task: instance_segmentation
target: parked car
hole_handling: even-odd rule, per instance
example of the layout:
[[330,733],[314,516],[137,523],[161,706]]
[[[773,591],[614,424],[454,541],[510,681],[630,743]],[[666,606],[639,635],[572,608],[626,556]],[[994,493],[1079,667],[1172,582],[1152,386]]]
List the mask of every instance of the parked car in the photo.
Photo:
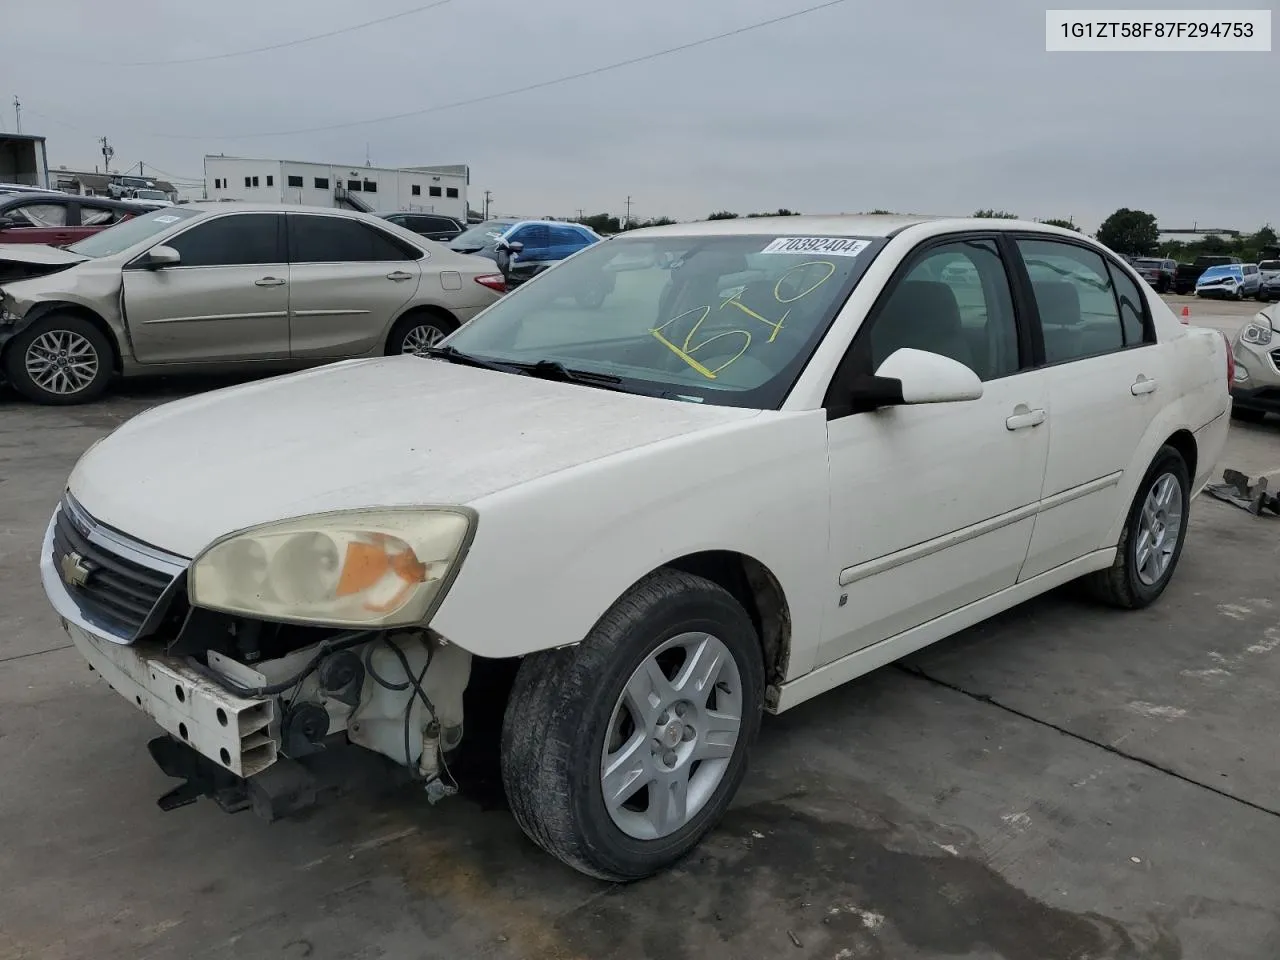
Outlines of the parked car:
[[1280,414],[1280,307],[1270,305],[1261,311],[1238,331],[1231,342],[1235,364],[1234,377],[1231,393],[1233,401],[1232,412],[1237,419],[1250,422],[1259,422],[1269,413]]
[[408,211],[397,211],[377,214],[383,218],[428,239],[446,243],[458,237],[465,228],[460,222],[453,218],[439,214]]
[[0,248],[0,269],[28,277],[0,286],[0,368],[18,391],[39,403],[83,403],[102,394],[115,370],[124,375],[301,367],[345,358],[423,351],[502,295],[506,287],[489,260],[456,254],[434,244],[429,251],[415,234],[375,217],[351,211],[283,205],[206,203],[175,206],[146,213],[60,251],[48,247]]
[[1224,255],[1201,255],[1191,264],[1178,264],[1176,268],[1174,293],[1190,295],[1195,292],[1197,280],[1209,267],[1242,263],[1239,257]]
[[1260,277],[1259,289],[1257,295],[1259,300],[1270,302],[1276,300],[1280,300],[1280,260],[1263,260],[1258,264]]
[[135,203],[149,207],[157,207],[174,206],[173,202],[168,199],[168,195],[163,191],[156,189],[136,189],[131,192],[128,199]]
[[1200,297],[1213,298],[1226,298],[1240,300],[1257,295],[1261,281],[1259,270],[1256,264],[1231,264],[1220,266],[1213,266],[1206,269],[1196,281],[1196,295]]
[[455,251],[487,257],[502,265],[510,289],[530,279],[556,263],[601,240],[600,235],[584,225],[558,221],[514,220],[495,219],[484,222],[467,230],[448,244]]
[[[1222,333],[1183,325],[1117,256],[1078,233],[1033,223],[891,217],[791,217],[647,227],[591,246],[493,305],[423,358],[370,359],[173,402],[140,414],[82,455],[40,550],[42,582],[61,624],[100,678],[163,728],[150,750],[163,769],[229,806],[280,815],[307,798],[308,754],[344,739],[408,767],[436,800],[452,787],[446,756],[470,730],[502,721],[501,771],[514,817],[539,846],[588,875],[622,882],[655,873],[690,851],[721,817],[740,783],[764,711],[777,713],[1078,577],[1116,607],[1144,608],[1164,592],[1180,559],[1193,499],[1216,470],[1228,431],[1230,356]],[[588,311],[575,301],[615,274],[615,293]],[[474,670],[486,672],[485,696],[463,697]],[[961,261],[981,277],[978,285],[948,281]],[[493,675],[510,667],[515,686],[491,693]]]
[[1159,293],[1163,294],[1172,290],[1176,276],[1177,264],[1174,260],[1165,258],[1136,258],[1131,262],[1138,274],[1145,280]]
[[[45,244],[63,246],[85,238],[147,210],[138,204],[95,197],[82,197],[61,193],[24,192],[0,196],[0,244]],[[3,279],[3,266],[0,266],[0,279]]]

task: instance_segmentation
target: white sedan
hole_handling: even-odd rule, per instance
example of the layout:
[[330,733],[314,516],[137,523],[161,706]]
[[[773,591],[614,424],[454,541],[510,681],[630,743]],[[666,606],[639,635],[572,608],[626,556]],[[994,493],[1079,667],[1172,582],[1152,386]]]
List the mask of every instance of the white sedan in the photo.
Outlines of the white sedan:
[[[512,812],[534,842],[580,871],[616,881],[648,876],[691,850],[724,812],[740,782],[763,712],[777,713],[1066,582],[1085,577],[1101,599],[1128,609],[1153,603],[1169,584],[1183,546],[1191,502],[1208,479],[1228,433],[1230,357],[1220,333],[1184,326],[1121,258],[1076,233],[1027,222],[882,217],[788,218],[678,225],[635,231],[584,250],[481,313],[423,358],[362,359],[170,403],[134,418],[82,456],[41,551],[44,587],[76,646],[113,688],[164,728],[151,750],[167,771],[188,778],[165,805],[208,793],[227,806],[286,813],[304,790],[308,754],[338,740],[376,751],[413,770],[433,800],[453,790],[446,757],[464,741],[463,693],[475,668],[491,660],[518,660],[513,688],[468,708],[503,712],[502,765]],[[609,289],[600,306],[583,307],[579,292]]]

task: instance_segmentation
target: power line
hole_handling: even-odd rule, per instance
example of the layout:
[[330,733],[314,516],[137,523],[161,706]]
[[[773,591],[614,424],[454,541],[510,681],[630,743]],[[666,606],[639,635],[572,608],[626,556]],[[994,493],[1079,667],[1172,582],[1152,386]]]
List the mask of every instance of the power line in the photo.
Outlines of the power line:
[[413,15],[453,2],[453,0],[436,0],[434,2],[386,16],[322,33],[264,46],[195,57],[159,60],[119,62],[85,61],[96,66],[133,67],[187,64],[227,59],[282,49],[361,30],[371,26],[382,24]]
[[243,140],[289,136],[330,131],[411,118],[477,104],[553,86],[593,76],[678,53],[788,21],[848,2],[848,0],[827,0],[816,5],[675,46],[572,74],[494,93],[427,107],[396,114],[307,128],[233,135],[206,135],[149,134],[157,139],[191,140]]

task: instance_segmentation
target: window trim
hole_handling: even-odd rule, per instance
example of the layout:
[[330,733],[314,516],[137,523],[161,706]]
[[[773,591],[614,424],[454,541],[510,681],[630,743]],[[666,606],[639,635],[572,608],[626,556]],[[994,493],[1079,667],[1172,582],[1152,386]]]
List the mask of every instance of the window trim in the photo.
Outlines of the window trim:
[[167,271],[181,270],[238,269],[249,267],[288,266],[288,258],[287,234],[283,232],[285,214],[281,212],[254,210],[234,210],[214,214],[203,217],[194,218],[181,229],[152,243],[135,257],[122,266],[122,270],[142,270],[149,269],[143,261],[151,250],[158,246],[169,246],[176,240],[197,227],[222,219],[235,216],[272,216],[277,218],[276,252],[286,259],[269,263],[238,264],[185,265],[181,263],[163,268]]
[[[1103,357],[1158,344],[1150,303],[1135,270],[1126,262],[1122,262],[1107,251],[1083,239],[1025,230],[1013,230],[1003,234],[1016,258],[1017,282],[1021,287],[1035,346],[1035,369],[1048,369],[1071,363]],[[1124,325],[1118,293],[1113,278],[1111,282],[1113,299],[1121,332],[1122,346],[1118,349],[1052,362],[1047,361],[1044,349],[1043,330],[1030,276],[1018,244],[1019,239],[1054,242],[1088,251],[1101,258],[1109,270],[1120,270],[1135,284],[1142,295],[1143,321],[1143,342],[1138,344],[1124,344]]]
[[854,366],[860,358],[859,353],[869,338],[871,328],[882,312],[893,291],[934,248],[984,239],[993,243],[1005,269],[1013,312],[1018,348],[1018,369],[983,382],[995,382],[1004,378],[1023,374],[1035,369],[1034,332],[1027,320],[1014,276],[1015,266],[1002,239],[1005,235],[997,230],[963,230],[934,236],[922,240],[905,253],[884,284],[866,313],[836,366],[823,397],[822,406],[826,411],[828,420],[840,419],[863,412],[851,409],[847,397],[853,390],[853,377],[860,375]]

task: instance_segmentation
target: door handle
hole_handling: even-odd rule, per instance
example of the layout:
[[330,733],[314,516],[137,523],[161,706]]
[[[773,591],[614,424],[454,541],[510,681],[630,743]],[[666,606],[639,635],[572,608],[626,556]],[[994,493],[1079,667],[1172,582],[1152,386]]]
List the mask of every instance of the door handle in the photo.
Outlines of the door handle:
[[404,281],[412,279],[413,275],[403,271],[396,271],[386,275],[386,278],[398,282]]
[[1046,421],[1046,412],[1043,408],[1028,409],[1023,405],[1019,405],[1019,411],[1006,419],[1006,427],[1010,431],[1038,426]]
[[1138,378],[1131,386],[1131,391],[1132,395],[1137,396],[1153,393],[1157,388],[1157,381],[1141,375]]
[[262,287],[267,287],[283,285],[288,281],[280,278],[270,277],[265,277],[255,281],[255,285]]

